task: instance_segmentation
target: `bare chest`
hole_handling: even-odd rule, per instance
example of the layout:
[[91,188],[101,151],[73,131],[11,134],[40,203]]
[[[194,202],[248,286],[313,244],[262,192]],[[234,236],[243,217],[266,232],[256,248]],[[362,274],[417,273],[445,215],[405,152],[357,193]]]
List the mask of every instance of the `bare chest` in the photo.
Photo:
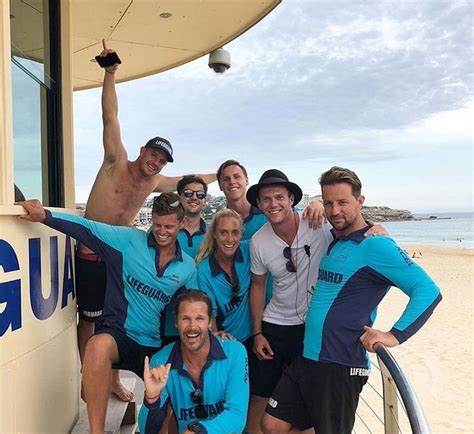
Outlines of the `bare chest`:
[[95,182],[88,201],[86,215],[89,218],[111,224],[124,225],[130,225],[139,211],[145,200],[153,190],[155,185],[152,179],[142,182],[135,182],[132,177],[126,175],[126,173],[116,173],[113,175],[99,174]]

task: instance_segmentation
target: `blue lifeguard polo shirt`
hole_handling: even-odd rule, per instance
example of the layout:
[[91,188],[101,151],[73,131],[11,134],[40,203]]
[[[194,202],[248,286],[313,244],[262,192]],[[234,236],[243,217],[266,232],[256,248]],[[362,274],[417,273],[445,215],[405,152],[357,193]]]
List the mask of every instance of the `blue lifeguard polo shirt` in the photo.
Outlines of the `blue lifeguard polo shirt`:
[[183,251],[193,258],[195,258],[199,250],[202,241],[207,231],[207,226],[204,220],[200,218],[200,225],[198,230],[191,235],[185,228],[181,229],[178,234],[177,238]]
[[400,318],[390,331],[401,344],[416,332],[427,320],[441,299],[440,290],[422,268],[414,262],[390,237],[381,236],[364,238],[364,233],[370,228],[368,226],[347,236],[334,240],[321,260],[316,287],[310,303],[306,320],[303,357],[317,361],[336,363],[348,366],[365,368],[369,367],[369,357],[359,339],[365,325],[371,326],[375,320],[377,307],[392,285],[400,288],[409,298],[409,302]]
[[[171,367],[166,385],[157,401],[150,406],[145,398],[139,414],[139,424],[140,432],[146,434],[155,434],[159,432],[165,418],[167,405],[171,401],[173,412],[177,420],[179,432],[183,432],[190,422],[199,422],[205,432],[211,434],[234,433],[242,433],[246,423],[249,398],[248,369],[247,354],[243,345],[239,342],[227,339],[223,340],[210,335],[210,351],[205,365],[201,373],[201,386],[194,383],[181,356],[180,341],[166,346],[151,358],[150,367],[171,363]],[[191,394],[200,386],[203,393],[203,404],[207,410],[208,418],[204,419],[197,419],[195,415],[196,404],[191,401]]]
[[47,210],[45,224],[78,240],[103,258],[106,264],[107,282],[102,320],[106,326],[119,330],[141,345],[157,347],[161,345],[160,332],[160,317],[165,305],[169,303],[176,291],[187,288],[195,288],[197,284],[197,275],[194,260],[182,251],[176,242],[176,256],[163,268],[159,269],[159,251],[153,234],[132,227],[114,226],[89,220],[75,215],[53,212]]
[[198,264],[198,284],[200,289],[206,292],[211,300],[212,304],[213,315],[216,319],[218,329],[231,333],[237,339],[242,342],[249,338],[252,334],[251,325],[251,320],[249,304],[249,290],[251,281],[249,241],[242,241],[234,256],[234,261],[232,266],[234,275],[238,283],[239,289],[237,295],[232,303],[232,287],[226,275],[212,254]]

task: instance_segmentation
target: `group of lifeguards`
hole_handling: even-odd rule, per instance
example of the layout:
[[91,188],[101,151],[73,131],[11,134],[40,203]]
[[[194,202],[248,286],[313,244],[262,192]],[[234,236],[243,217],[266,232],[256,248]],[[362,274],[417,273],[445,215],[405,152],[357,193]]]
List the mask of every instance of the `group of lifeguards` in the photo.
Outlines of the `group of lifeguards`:
[[[246,168],[234,159],[222,163],[216,174],[165,177],[159,173],[174,157],[170,141],[158,136],[144,144],[136,161],[129,161],[121,140],[115,86],[116,65],[105,68],[102,98],[104,159],[89,196],[84,217],[45,210],[37,199],[20,202],[26,212],[22,219],[43,223],[77,239],[76,284],[79,315],[78,343],[82,364],[83,396],[87,405],[91,433],[103,433],[108,398],[111,391],[126,402],[134,397],[120,382],[118,369],[132,370],[145,381],[145,395],[139,417],[140,432],[154,433],[177,430],[166,415],[172,410],[179,433],[282,433],[313,428],[317,434],[351,433],[360,392],[369,375],[368,353],[378,341],[390,347],[404,342],[424,324],[441,299],[439,288],[419,266],[388,236],[383,228],[366,223],[360,213],[364,201],[358,176],[351,170],[335,166],[321,175],[322,203],[314,200],[303,212],[296,208],[302,197],[302,189],[276,168],[264,172],[257,183],[249,188]],[[392,285],[401,288],[410,298],[405,311],[389,332],[372,328],[377,306]],[[217,212],[208,227],[200,215],[206,202],[207,184],[216,179],[227,200],[227,208]],[[130,226],[143,202],[151,192],[163,192],[153,200],[151,228],[146,232]],[[103,56],[113,51],[104,47]]]

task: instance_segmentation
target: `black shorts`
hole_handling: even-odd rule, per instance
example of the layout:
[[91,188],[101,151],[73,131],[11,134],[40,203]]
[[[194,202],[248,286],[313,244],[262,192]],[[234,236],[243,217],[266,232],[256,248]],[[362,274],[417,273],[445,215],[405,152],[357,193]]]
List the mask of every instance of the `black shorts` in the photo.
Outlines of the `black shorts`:
[[[79,257],[76,252],[75,261],[75,277],[79,317],[85,321],[96,322],[102,316],[106,287],[106,264],[102,261],[84,259],[84,257]],[[98,255],[89,255],[94,259]]]
[[304,328],[304,324],[298,325],[286,326],[273,324],[262,321],[262,333],[268,341],[274,353],[273,360],[259,360],[252,351],[249,358],[250,394],[263,397],[270,397],[284,371],[303,350]]
[[284,373],[267,404],[266,413],[289,423],[294,427],[303,430],[313,427],[317,434],[350,434],[354,424],[356,411],[360,394],[368,379],[368,370],[364,369],[353,368],[339,364],[318,362],[299,356]]
[[99,328],[95,334],[97,335],[102,334],[107,334],[113,337],[117,345],[119,356],[119,362],[112,365],[113,369],[118,369],[132,371],[143,380],[144,360],[147,355],[151,359],[152,356],[159,351],[163,347],[150,347],[141,345],[129,337],[125,333],[110,327],[104,326]]

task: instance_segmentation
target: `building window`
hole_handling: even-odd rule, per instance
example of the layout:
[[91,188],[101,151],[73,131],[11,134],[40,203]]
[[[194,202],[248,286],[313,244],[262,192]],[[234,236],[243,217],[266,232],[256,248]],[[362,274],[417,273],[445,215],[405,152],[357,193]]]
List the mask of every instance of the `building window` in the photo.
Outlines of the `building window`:
[[63,206],[62,148],[61,143],[60,77],[59,28],[59,2],[46,0],[31,2],[26,2],[19,0],[10,0],[11,46],[12,79],[13,120],[14,183],[26,198],[39,198],[48,206]]

